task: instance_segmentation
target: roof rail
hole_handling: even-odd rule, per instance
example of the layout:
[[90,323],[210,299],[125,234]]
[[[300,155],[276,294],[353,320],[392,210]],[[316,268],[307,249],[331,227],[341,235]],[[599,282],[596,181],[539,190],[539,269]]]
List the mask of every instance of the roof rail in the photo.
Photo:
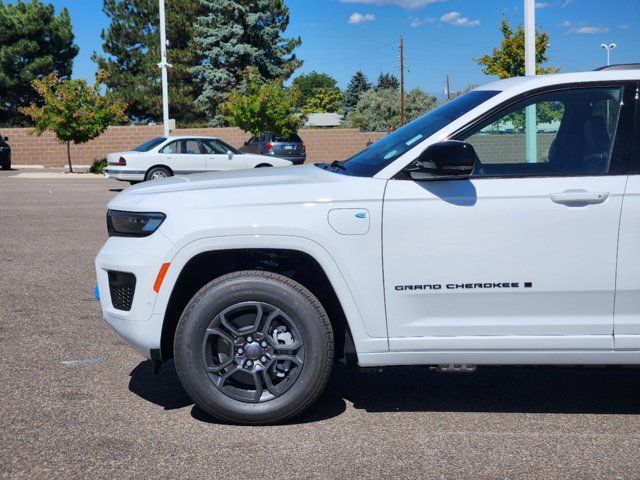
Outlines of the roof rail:
[[619,70],[633,70],[640,69],[640,63],[629,63],[627,64],[616,64],[607,66],[603,66],[595,69],[594,71],[598,71]]

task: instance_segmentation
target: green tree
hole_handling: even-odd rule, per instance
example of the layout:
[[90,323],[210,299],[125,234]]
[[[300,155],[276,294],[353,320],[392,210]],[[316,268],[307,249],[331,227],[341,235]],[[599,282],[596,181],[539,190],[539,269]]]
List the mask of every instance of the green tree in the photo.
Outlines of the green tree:
[[231,125],[257,136],[270,132],[278,136],[287,136],[296,132],[302,125],[305,120],[304,116],[299,115],[297,106],[299,98],[299,93],[296,88],[288,89],[283,86],[282,80],[275,80],[265,81],[256,68],[249,68],[244,71],[242,75],[243,88],[235,91],[228,95],[225,102],[220,105],[220,112],[224,120]]
[[380,73],[375,88],[377,90],[388,90],[386,89],[399,90],[400,85],[398,78],[392,74],[386,73]]
[[360,99],[362,94],[372,88],[372,86],[367,77],[362,71],[358,71],[353,75],[347,88],[344,93],[344,110],[348,112],[355,107]]
[[308,99],[304,106],[303,111],[307,113],[333,113],[341,111],[344,101],[342,93],[338,88],[324,87],[316,89],[314,95]]
[[300,108],[304,108],[312,97],[316,96],[317,90],[323,88],[337,90],[337,81],[328,74],[313,71],[306,74],[302,74],[293,79],[292,86],[298,89],[300,93]]
[[[162,121],[162,100],[159,63],[160,59],[159,12],[157,0],[104,0],[103,9],[112,22],[101,34],[105,56],[101,56],[94,52],[93,57],[99,68],[108,72],[107,88],[112,92],[129,103],[129,113],[136,122]],[[203,61],[198,53],[193,40],[195,34],[194,19],[206,11],[199,0],[166,1],[166,24],[168,46],[169,81],[170,116],[184,126],[205,124],[206,116],[193,106],[202,89],[202,83],[193,78],[190,69]]]
[[[385,131],[399,127],[401,122],[400,101],[398,92],[392,88],[382,90],[370,90],[364,93],[355,108],[351,110],[347,116],[347,124],[352,127],[359,128],[364,131]],[[435,97],[416,87],[408,93],[405,100],[405,110],[407,121],[411,121],[435,108],[437,101]]]
[[[518,25],[515,30],[510,25],[506,17],[502,17],[500,28],[503,38],[500,48],[493,48],[491,55],[486,55],[474,60],[483,67],[483,72],[488,75],[494,75],[501,79],[525,75],[524,29],[522,25]],[[560,68],[552,67],[546,67],[542,66],[549,61],[547,53],[549,46],[549,34],[539,29],[536,33],[535,47],[536,67],[536,74],[545,74],[558,72]]]
[[283,0],[200,0],[206,12],[197,19],[195,40],[199,53],[204,57],[204,61],[190,70],[203,85],[203,90],[196,101],[207,114],[212,125],[219,123],[217,116],[219,104],[224,100],[224,95],[237,89],[240,85],[242,72],[249,67],[254,67],[265,80],[282,79],[286,81],[302,63],[292,51],[301,43],[300,38],[287,38],[282,36],[289,23],[289,10],[285,5]]
[[74,37],[69,13],[64,7],[56,17],[53,5],[34,0],[26,2],[19,0],[15,4],[0,2],[0,126],[20,126],[28,123],[28,118],[19,113],[19,108],[36,101],[37,97],[31,86],[33,80],[42,78],[53,72],[63,79],[71,76],[74,57],[78,54],[78,47],[73,43]]
[[121,123],[127,120],[125,113],[126,105],[120,100],[108,95],[101,94],[101,88],[108,75],[104,72],[100,72],[96,75],[95,84],[91,86],[84,80],[69,79],[63,80],[55,74],[50,74],[42,79],[33,81],[33,88],[41,98],[41,102],[33,103],[29,106],[20,108],[21,113],[31,118],[35,125],[35,132],[39,135],[48,130],[52,131],[59,141],[67,144],[67,156],[70,172],[73,172],[70,151],[70,143],[79,144],[84,143],[101,135],[109,125]]

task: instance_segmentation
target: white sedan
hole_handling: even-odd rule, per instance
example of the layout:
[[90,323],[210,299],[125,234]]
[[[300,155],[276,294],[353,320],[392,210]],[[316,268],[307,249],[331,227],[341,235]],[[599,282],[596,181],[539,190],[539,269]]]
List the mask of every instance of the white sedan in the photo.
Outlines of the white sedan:
[[164,178],[174,175],[195,173],[209,171],[222,171],[266,167],[292,166],[292,161],[261,155],[243,153],[218,138],[201,136],[172,136],[167,138],[163,137],[157,137],[129,151],[112,153],[107,156],[108,167],[103,170],[106,177],[134,183],[146,180]]

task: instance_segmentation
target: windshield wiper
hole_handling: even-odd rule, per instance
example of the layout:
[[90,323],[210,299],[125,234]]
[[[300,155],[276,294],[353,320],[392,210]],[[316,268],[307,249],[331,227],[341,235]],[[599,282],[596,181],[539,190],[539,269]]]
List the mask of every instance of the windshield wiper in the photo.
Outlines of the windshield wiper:
[[347,169],[343,162],[338,160],[334,160],[331,164],[328,165],[328,167],[333,169],[340,170],[345,170]]

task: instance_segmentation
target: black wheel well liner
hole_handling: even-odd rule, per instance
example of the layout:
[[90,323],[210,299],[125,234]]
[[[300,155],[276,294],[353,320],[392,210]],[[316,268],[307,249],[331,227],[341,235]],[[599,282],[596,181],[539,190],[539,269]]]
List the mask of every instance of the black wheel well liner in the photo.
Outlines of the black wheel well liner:
[[311,255],[297,250],[277,249],[250,249],[210,250],[194,256],[183,268],[173,288],[165,313],[162,330],[161,343],[161,357],[163,361],[173,357],[173,344],[176,327],[184,308],[198,290],[211,281],[223,275],[237,271],[250,270],[262,270],[280,274],[292,278],[312,292],[324,307],[330,319],[334,333],[335,353],[337,359],[347,359],[350,363],[355,360],[355,353],[346,317],[334,289],[321,266]]

